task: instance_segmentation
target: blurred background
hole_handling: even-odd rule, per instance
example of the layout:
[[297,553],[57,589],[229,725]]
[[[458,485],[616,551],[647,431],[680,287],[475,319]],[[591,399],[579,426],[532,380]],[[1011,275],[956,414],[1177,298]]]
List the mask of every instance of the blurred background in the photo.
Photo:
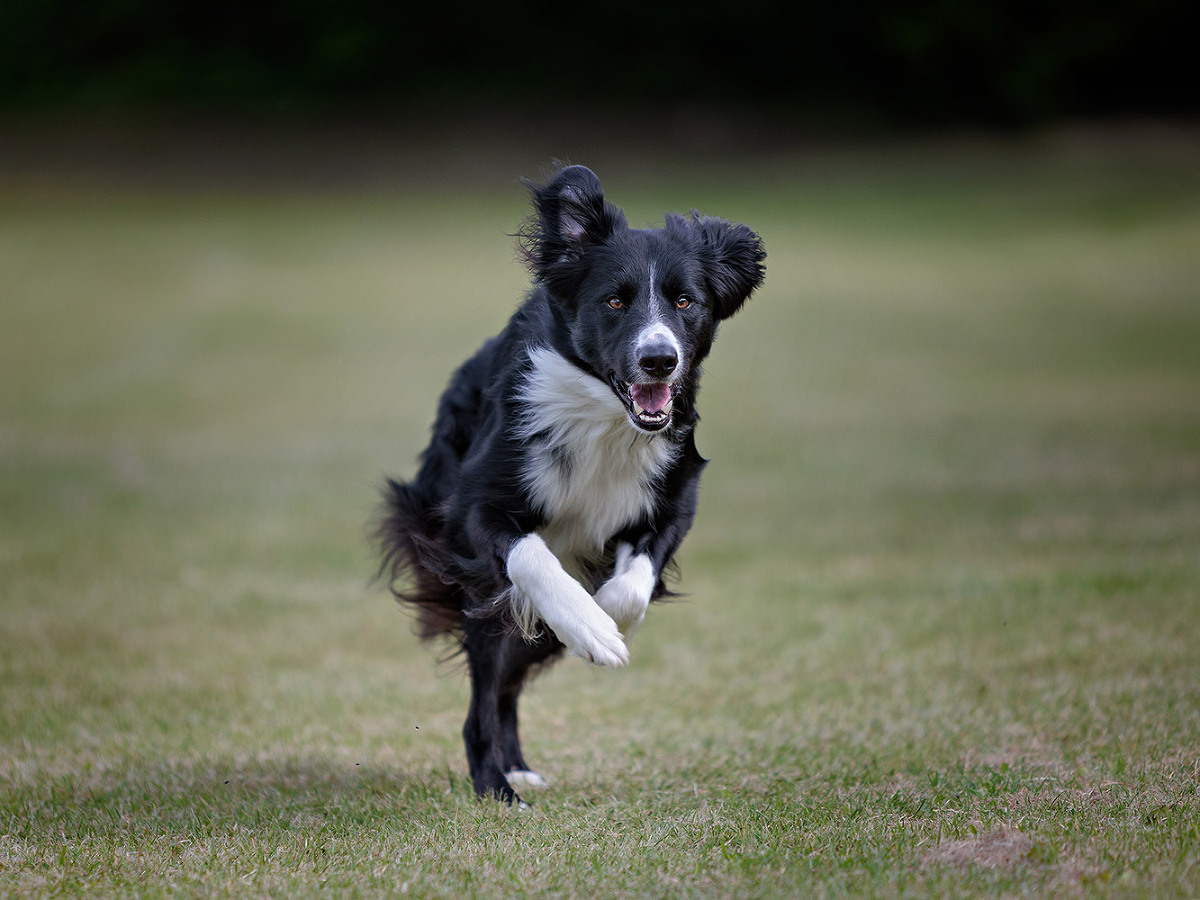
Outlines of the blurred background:
[[[390,175],[431,161],[404,159],[400,150],[433,146],[432,161],[493,166],[507,175],[564,148],[588,148],[601,139],[625,155],[654,147],[683,162],[708,153],[749,158],[757,151],[827,138],[970,129],[1025,131],[1076,121],[1189,116],[1198,112],[1182,0],[1014,3],[986,0],[804,4],[763,3],[743,8],[705,0],[681,4],[644,4],[623,0],[599,5],[351,2],[154,2],[150,0],[9,0],[0,7],[0,164],[47,165],[73,152],[73,160],[153,173],[164,164],[228,172],[247,164],[255,172],[348,178],[347,169]],[[352,152],[349,158],[329,158],[336,149]]]
[[[978,759],[1029,772],[1015,800],[1058,842],[1062,773],[1078,773],[1081,798],[1116,782],[1149,784],[1146,811],[1087,801],[1115,838],[1078,844],[1134,867],[1162,859],[1159,886],[1196,879],[1194,815],[1158,816],[1163,796],[1194,806],[1200,701],[1200,103],[1183,0],[857,0],[829,3],[410,3],[373,0],[0,0],[0,837],[0,885],[97,885],[96,872],[122,869],[144,880],[142,834],[168,834],[162,852],[187,845],[188,827],[163,826],[162,808],[195,822],[197,797],[216,823],[264,822],[278,797],[352,796],[343,774],[373,762],[384,798],[424,783],[467,797],[460,737],[465,680],[440,677],[379,584],[367,535],[382,475],[411,476],[448,374],[508,317],[529,284],[511,240],[529,208],[521,177],[540,178],[555,159],[591,165],[635,226],[690,208],[750,224],[768,248],[766,284],[722,332],[706,370],[698,448],[710,458],[697,523],[680,556],[684,601],[654,611],[632,645],[634,666],[618,676],[568,662],[526,695],[527,752],[563,791],[658,798],[706,784],[723,797],[758,777],[871,798],[847,823],[892,821],[898,772],[921,790]],[[233,884],[274,852],[216,859]],[[64,836],[100,842],[92,865],[58,852]],[[901,837],[901,873],[924,872],[917,840]],[[777,880],[775,865],[732,882],[731,896]],[[274,789],[224,800],[233,772]],[[441,820],[436,804],[416,792],[414,819]],[[957,795],[927,805],[968,822]],[[143,811],[145,832],[127,826],[125,796]],[[937,843],[944,823],[930,819],[923,842]],[[210,870],[184,862],[202,888]]]
[[86,5],[58,0],[9,0],[0,11],[0,103],[9,111],[67,110],[100,113],[145,108],[181,115],[203,111],[286,117],[353,111],[373,115],[414,105],[521,103],[545,113],[543,104],[630,101],[662,107],[693,104],[778,105],[814,120],[899,126],[954,123],[1028,125],[1065,116],[1195,112],[1196,94],[1187,70],[1190,45],[1182,0],[1015,3],[984,0],[807,4],[762,3],[741,9],[710,0],[650,5],[621,0],[599,5],[351,2],[157,3],[150,0],[100,0]]

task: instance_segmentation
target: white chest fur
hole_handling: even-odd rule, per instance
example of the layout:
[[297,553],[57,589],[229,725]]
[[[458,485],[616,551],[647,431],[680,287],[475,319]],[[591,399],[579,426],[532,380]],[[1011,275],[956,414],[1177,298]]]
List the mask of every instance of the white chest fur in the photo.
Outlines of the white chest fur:
[[621,402],[604,382],[584,372],[550,349],[536,348],[529,353],[533,365],[521,395],[525,411],[517,427],[517,436],[527,447],[527,463],[521,477],[548,521],[539,531],[546,544],[568,569],[600,555],[608,539],[652,510],[654,496],[652,485],[674,458],[678,447],[664,433],[646,434],[633,426]]

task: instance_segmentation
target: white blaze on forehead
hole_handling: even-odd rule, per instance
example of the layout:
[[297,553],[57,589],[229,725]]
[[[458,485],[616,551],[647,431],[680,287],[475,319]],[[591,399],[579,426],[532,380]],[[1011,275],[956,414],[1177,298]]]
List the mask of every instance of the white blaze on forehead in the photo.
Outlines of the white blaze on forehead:
[[682,357],[682,351],[678,338],[663,319],[657,301],[658,293],[655,287],[655,267],[652,262],[649,269],[649,291],[647,307],[650,311],[650,316],[648,322],[639,334],[635,342],[635,349],[639,355],[644,348],[664,342],[672,347],[677,359]]

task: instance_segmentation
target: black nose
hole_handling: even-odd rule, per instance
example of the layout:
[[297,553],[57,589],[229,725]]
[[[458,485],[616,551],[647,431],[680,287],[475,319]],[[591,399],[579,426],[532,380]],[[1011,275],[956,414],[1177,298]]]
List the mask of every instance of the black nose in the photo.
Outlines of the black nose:
[[644,349],[638,361],[639,367],[648,375],[655,378],[664,379],[674,371],[678,364],[678,358],[674,349],[668,345],[653,345]]

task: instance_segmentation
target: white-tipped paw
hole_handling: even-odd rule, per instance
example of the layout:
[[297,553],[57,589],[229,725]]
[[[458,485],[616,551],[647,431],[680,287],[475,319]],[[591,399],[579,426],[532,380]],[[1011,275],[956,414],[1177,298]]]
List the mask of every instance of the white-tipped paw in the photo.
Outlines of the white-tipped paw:
[[592,596],[578,582],[565,572],[560,563],[537,534],[529,534],[517,541],[507,556],[507,572],[517,594],[517,602],[528,604],[534,614],[545,622],[571,654],[599,665],[618,667],[629,664],[629,655],[619,628],[612,618],[595,603]]
[[506,773],[506,778],[511,786],[516,787],[542,788],[548,785],[546,781],[540,774],[530,770],[512,770]]
[[617,623],[587,597],[587,607],[571,611],[578,614],[570,617],[568,621],[560,621],[558,625],[547,619],[547,623],[566,647],[569,654],[599,665],[611,667],[623,667],[629,664],[629,653]]
[[631,546],[623,543],[618,546],[613,576],[599,588],[595,596],[595,603],[610,616],[627,637],[642,623],[656,582],[651,561],[645,554],[633,556]]

